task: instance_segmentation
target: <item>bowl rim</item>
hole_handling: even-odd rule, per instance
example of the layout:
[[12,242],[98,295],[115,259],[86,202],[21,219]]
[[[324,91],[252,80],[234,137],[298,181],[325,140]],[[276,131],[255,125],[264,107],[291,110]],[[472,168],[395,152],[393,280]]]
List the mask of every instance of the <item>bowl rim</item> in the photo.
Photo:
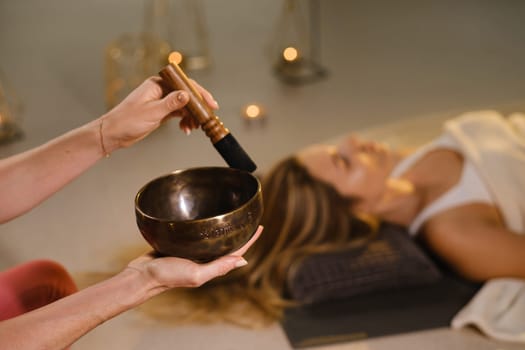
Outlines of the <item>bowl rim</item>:
[[[205,167],[193,167],[176,170],[154,178],[149,181],[140,188],[135,196],[134,203],[136,213],[137,211],[142,216],[154,221],[162,223],[176,222],[180,224],[185,224],[203,222],[212,219],[219,219],[227,215],[231,215],[239,211],[249,205],[259,197],[262,191],[262,186],[260,180],[253,174],[247,171],[235,168],[216,166],[207,166]],[[254,194],[244,203],[239,207],[231,211],[206,218],[187,220],[173,220],[160,218],[144,213],[139,206],[138,203],[140,196],[149,184],[162,178],[177,174],[194,170],[214,170],[213,169],[228,170],[246,174],[253,178],[256,182],[257,188]]]

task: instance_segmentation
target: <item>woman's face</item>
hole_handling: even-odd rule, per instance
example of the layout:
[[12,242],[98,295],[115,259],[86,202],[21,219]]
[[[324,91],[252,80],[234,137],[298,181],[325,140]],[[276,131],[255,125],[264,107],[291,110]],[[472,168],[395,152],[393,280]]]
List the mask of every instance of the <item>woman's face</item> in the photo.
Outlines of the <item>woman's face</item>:
[[393,154],[385,145],[370,141],[364,141],[354,137],[346,137],[338,146],[326,145],[313,145],[298,153],[298,158],[312,176],[334,187],[343,197],[352,197],[362,200],[370,200],[379,199],[384,191],[387,180],[393,166]]

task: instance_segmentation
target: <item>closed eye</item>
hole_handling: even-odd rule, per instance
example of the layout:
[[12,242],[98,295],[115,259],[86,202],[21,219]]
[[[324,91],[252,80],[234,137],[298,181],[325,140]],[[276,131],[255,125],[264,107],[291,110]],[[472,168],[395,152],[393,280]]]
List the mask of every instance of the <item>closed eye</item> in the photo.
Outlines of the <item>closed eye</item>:
[[337,152],[334,152],[332,155],[332,161],[336,167],[345,169],[349,169],[350,167],[350,162],[348,158],[344,156]]

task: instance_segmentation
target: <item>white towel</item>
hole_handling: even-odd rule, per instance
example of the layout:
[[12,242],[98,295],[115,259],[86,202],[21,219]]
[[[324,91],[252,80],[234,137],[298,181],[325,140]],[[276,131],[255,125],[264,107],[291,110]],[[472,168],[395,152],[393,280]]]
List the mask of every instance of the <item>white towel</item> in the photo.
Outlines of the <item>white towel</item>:
[[463,155],[475,165],[488,188],[494,197],[504,219],[506,226],[516,234],[525,234],[525,174],[525,115],[516,113],[506,118],[496,111],[476,111],[464,114],[445,123],[445,131],[451,134],[461,146]]
[[472,299],[452,320],[451,326],[455,329],[467,326],[474,326],[491,338],[507,341],[525,343],[525,280],[510,278],[499,278],[488,281]]
[[[446,123],[445,128],[463,147],[464,155],[475,164],[495,198],[505,220],[506,226],[516,234],[525,234],[525,115],[516,113],[506,118],[494,111],[477,111],[465,114]],[[497,339],[525,343],[525,279],[499,278],[488,281],[466,306],[453,318],[452,327],[457,328],[467,325],[472,325],[477,327],[488,336]]]

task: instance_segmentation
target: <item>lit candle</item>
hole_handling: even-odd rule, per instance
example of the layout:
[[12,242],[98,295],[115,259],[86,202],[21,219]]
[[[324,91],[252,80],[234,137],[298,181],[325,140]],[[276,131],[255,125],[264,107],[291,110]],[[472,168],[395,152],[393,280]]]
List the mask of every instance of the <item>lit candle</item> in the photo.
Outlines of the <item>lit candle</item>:
[[298,60],[299,58],[299,51],[295,48],[291,46],[287,47],[283,50],[283,57],[286,62],[294,62]]
[[242,115],[244,119],[248,122],[260,122],[264,120],[265,118],[265,112],[264,108],[260,105],[255,103],[253,103],[246,105],[242,110]]
[[279,60],[276,66],[277,70],[281,76],[286,77],[294,77],[298,76],[302,74],[302,70],[306,62],[303,56],[304,53],[296,47],[290,45],[286,47],[281,51],[281,55]]
[[258,105],[254,104],[249,104],[245,109],[245,113],[246,117],[251,118],[257,118],[261,116],[261,109]]

